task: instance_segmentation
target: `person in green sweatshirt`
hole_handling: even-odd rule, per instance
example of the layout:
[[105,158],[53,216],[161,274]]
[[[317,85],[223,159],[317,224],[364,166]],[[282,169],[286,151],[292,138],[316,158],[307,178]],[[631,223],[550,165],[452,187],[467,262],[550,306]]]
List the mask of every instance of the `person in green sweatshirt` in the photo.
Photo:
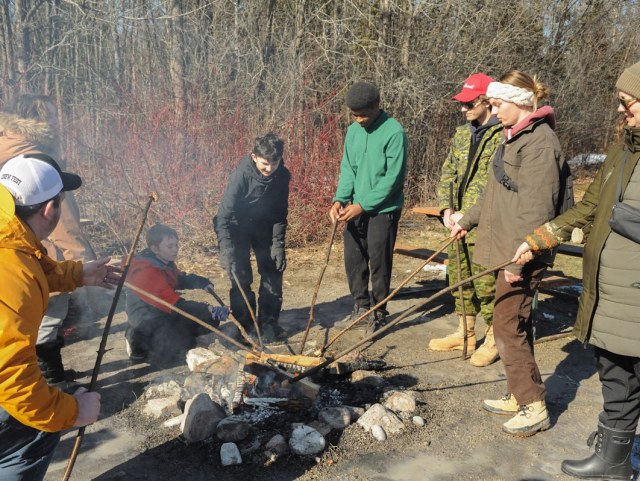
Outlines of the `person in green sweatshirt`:
[[[350,291],[354,301],[354,310],[347,322],[354,320],[388,295],[391,277],[393,253],[401,210],[404,202],[403,189],[406,175],[407,137],[401,124],[380,108],[380,96],[378,88],[371,83],[359,81],[347,91],[346,104],[354,121],[347,130],[337,190],[329,214],[332,222],[345,221],[344,240],[345,267]],[[387,313],[385,304],[361,321],[358,325],[372,331],[383,323]],[[369,280],[373,289],[369,293]]]

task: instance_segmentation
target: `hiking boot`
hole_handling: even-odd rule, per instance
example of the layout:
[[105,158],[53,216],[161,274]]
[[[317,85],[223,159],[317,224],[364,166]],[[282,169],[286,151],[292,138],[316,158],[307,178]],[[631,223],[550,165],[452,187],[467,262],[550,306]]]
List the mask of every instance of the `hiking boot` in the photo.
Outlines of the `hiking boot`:
[[563,472],[575,477],[586,479],[629,480],[632,475],[631,452],[636,431],[626,431],[616,430],[599,424],[597,433],[593,432],[590,436],[587,443],[590,448],[596,439],[595,451],[590,457],[580,460],[570,461],[566,460],[562,462],[561,467]]
[[493,327],[491,324],[487,329],[483,343],[473,354],[470,359],[470,364],[477,367],[484,367],[493,363],[499,359],[499,355],[493,333]]
[[386,312],[381,310],[376,310],[368,315],[365,319],[367,322],[365,330],[365,336],[372,334],[380,328],[386,324]]
[[517,414],[503,425],[503,431],[509,434],[519,437],[528,437],[533,435],[540,431],[544,431],[550,427],[550,421],[544,400],[533,402],[527,405],[523,405],[519,406]]
[[[335,323],[334,327],[341,329],[344,329],[351,325],[351,323],[360,317],[365,313],[369,311],[369,308],[354,306],[354,310],[349,316],[342,320]],[[356,329],[366,329],[369,322],[369,316],[362,319],[356,324],[351,328]]]
[[[453,333],[443,338],[432,339],[429,343],[429,350],[442,352],[446,351],[463,350],[464,342],[464,326],[462,316],[459,316],[459,322],[458,329]],[[474,353],[476,346],[476,338],[474,329],[475,325],[475,315],[466,315],[467,327],[467,353]]]
[[485,410],[495,414],[504,415],[513,415],[518,412],[519,406],[514,396],[510,393],[506,393],[501,399],[495,400],[484,400],[482,406]]
[[148,354],[144,348],[140,345],[141,343],[140,336],[130,327],[128,327],[125,333],[125,345],[126,351],[130,361],[135,364],[143,362],[147,360]]

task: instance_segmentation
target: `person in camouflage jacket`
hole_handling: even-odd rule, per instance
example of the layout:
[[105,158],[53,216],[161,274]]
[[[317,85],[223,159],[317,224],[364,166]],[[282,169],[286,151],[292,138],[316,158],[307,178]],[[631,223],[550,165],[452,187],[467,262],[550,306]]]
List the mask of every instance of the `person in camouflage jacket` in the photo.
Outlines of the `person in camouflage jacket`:
[[[453,99],[459,101],[468,123],[457,128],[451,142],[449,153],[443,165],[437,193],[439,205],[445,227],[450,227],[449,223],[450,215],[454,212],[462,212],[477,201],[484,189],[487,181],[488,167],[495,152],[502,139],[502,125],[491,115],[489,102],[485,95],[487,86],[493,80],[488,76],[478,72],[467,79],[461,91]],[[430,340],[429,349],[436,351],[462,350],[464,337],[461,301],[464,302],[464,311],[467,317],[468,351],[473,353],[470,360],[472,365],[480,367],[489,365],[498,359],[498,352],[495,343],[491,326],[495,291],[495,279],[491,276],[484,276],[464,286],[462,301],[457,290],[453,292],[459,319],[459,327],[455,332],[443,338]],[[475,244],[475,236],[473,232],[460,241],[461,271],[459,276],[463,279],[486,269],[471,261]],[[475,320],[479,312],[488,326],[484,342],[476,352]],[[456,283],[458,279],[455,244],[451,244],[448,251],[449,260],[448,275],[450,284]]]

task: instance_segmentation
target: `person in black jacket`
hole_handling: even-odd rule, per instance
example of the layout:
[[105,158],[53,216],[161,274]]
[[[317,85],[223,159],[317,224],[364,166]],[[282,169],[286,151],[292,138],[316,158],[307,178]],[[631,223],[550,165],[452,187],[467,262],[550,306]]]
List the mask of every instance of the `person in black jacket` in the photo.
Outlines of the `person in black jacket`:
[[253,275],[250,260],[250,249],[255,253],[260,280],[257,319],[264,341],[268,342],[284,340],[287,334],[278,324],[282,301],[282,285],[283,273],[286,267],[285,246],[285,236],[287,224],[289,184],[291,176],[283,161],[283,140],[272,132],[256,139],[252,153],[243,159],[231,175],[217,214],[214,218],[214,228],[218,238],[220,261],[231,279],[230,306],[235,316],[248,332],[254,331],[253,323],[240,291],[233,278],[233,272],[237,276],[240,286],[247,296],[252,309],[256,313],[256,296],[251,290]]

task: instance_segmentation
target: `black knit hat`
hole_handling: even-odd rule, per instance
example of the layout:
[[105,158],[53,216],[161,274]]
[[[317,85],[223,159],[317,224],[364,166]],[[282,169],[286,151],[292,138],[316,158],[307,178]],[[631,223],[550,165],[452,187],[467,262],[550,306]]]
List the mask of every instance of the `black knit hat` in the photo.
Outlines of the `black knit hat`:
[[346,95],[346,103],[349,108],[353,110],[361,110],[372,106],[380,100],[380,96],[378,88],[374,85],[370,83],[362,81],[359,81],[350,88]]

